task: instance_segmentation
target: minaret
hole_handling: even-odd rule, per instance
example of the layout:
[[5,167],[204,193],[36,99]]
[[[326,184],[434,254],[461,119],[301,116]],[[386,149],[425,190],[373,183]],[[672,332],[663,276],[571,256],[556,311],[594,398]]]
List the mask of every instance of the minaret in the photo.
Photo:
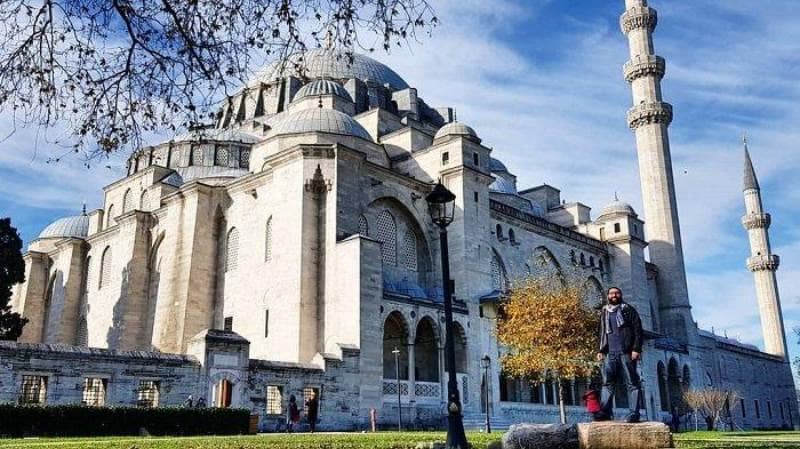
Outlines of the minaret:
[[635,132],[642,191],[646,237],[649,242],[650,261],[658,266],[659,272],[657,284],[659,293],[662,325],[667,334],[686,343],[688,339],[687,330],[692,321],[689,302],[669,144],[668,129],[673,117],[671,105],[663,101],[660,82],[665,72],[665,60],[654,53],[652,34],[657,24],[657,12],[648,6],[646,0],[625,0],[626,10],[619,20],[622,30],[628,39],[631,59],[624,66],[624,76],[631,86],[634,105],[627,114],[628,124]]
[[778,256],[771,253],[768,230],[771,223],[771,216],[763,211],[760,187],[752,163],[745,138],[744,144],[745,152],[744,179],[744,196],[746,213],[742,218],[742,223],[748,234],[751,250],[751,256],[747,260],[747,267],[754,274],[756,295],[759,307],[766,352],[787,359],[785,331],[782,318],[779,294],[775,272],[778,270],[780,260]]

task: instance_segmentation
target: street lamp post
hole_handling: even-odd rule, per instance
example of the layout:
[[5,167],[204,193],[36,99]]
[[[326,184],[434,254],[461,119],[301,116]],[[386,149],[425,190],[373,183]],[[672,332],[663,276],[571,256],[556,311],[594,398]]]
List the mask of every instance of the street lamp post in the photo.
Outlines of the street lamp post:
[[398,431],[402,431],[402,420],[401,397],[400,370],[399,369],[399,357],[400,351],[396,346],[392,352],[394,354],[395,360],[396,375],[397,393],[398,415]]
[[453,221],[456,196],[440,183],[437,183],[433,190],[426,198],[429,208],[429,212],[432,220],[440,229],[441,260],[443,285],[445,320],[446,335],[445,346],[445,364],[448,375],[448,396],[447,400],[448,420],[448,425],[446,447],[450,449],[467,449],[468,445],[464,430],[462,418],[462,408],[458,390],[455,368],[455,359],[452,310],[452,288],[450,276],[447,234],[447,226]]
[[484,372],[485,407],[485,429],[486,433],[491,433],[490,412],[490,398],[489,371],[491,360],[487,353],[481,360],[481,366]]

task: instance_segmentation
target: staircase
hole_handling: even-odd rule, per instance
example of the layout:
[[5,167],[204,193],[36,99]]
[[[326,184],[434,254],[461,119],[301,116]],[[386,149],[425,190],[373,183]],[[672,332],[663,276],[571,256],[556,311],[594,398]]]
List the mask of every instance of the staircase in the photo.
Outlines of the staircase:
[[[463,416],[463,423],[465,430],[485,430],[485,414],[470,413]],[[505,431],[514,423],[508,420],[507,418],[499,416],[490,416],[491,429],[493,432],[498,431]]]

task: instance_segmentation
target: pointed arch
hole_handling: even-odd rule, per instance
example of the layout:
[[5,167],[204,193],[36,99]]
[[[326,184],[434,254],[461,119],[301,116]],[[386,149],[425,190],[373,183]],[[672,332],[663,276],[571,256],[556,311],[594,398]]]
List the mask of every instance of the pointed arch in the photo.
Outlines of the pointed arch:
[[99,273],[98,278],[98,289],[102,289],[108,285],[111,277],[112,263],[112,250],[110,246],[107,246],[102,253],[101,257]]
[[265,227],[265,254],[264,259],[267,263],[272,260],[272,244],[273,238],[272,219],[271,215],[267,220]]
[[[399,376],[400,380],[408,380],[408,368],[409,360],[408,355],[409,329],[407,321],[401,312],[395,310],[388,315],[384,322],[383,331],[383,377],[391,379],[396,377],[396,362],[399,369]],[[393,352],[396,348],[399,352],[397,362]]]
[[123,195],[122,214],[128,212],[134,209],[132,193],[130,188],[128,188]]
[[506,269],[499,253],[492,247],[492,258],[490,262],[490,273],[492,277],[492,283],[493,289],[503,292],[507,291],[510,287]]
[[81,315],[78,324],[76,331],[76,345],[85,347],[88,346],[88,324],[87,320],[86,315]]
[[658,389],[660,402],[662,411],[670,411],[670,406],[669,395],[667,381],[667,375],[665,367],[663,362],[659,361],[657,365]]
[[601,305],[604,299],[603,290],[602,286],[600,282],[596,277],[592,275],[587,278],[583,285],[584,293],[584,299],[586,302],[586,304],[595,305]]
[[670,407],[676,407],[680,413],[685,409],[683,398],[683,386],[681,380],[681,370],[677,361],[673,356],[669,361],[667,367],[667,382],[668,386]]
[[565,285],[566,281],[562,272],[561,266],[551,251],[546,246],[540,246],[534,249],[532,260],[532,264],[537,277],[545,279],[550,279],[557,280]]
[[107,211],[106,220],[106,228],[109,228],[113,226],[115,222],[114,220],[115,216],[114,204],[112,204],[108,207]]
[[225,271],[227,272],[235,270],[238,268],[239,239],[239,232],[237,228],[233,227],[228,232],[226,239],[226,244]]
[[162,255],[161,249],[165,234],[162,231],[157,237],[155,242],[150,251],[148,259],[148,283],[145,324],[145,335],[144,342],[149,347],[152,343],[153,332],[155,325],[155,318],[158,305],[158,301],[160,284]]
[[58,271],[56,270],[51,276],[48,284],[43,304],[42,313],[41,343],[48,343],[49,332],[51,325],[51,311],[53,304],[54,293],[58,276]]
[[436,323],[431,317],[425,315],[418,323],[416,329],[414,342],[415,358],[415,380],[425,382],[439,382],[439,341]]
[[453,324],[453,341],[455,356],[455,369],[456,373],[466,373],[468,368],[467,364],[467,360],[469,360],[467,352],[467,339],[465,330],[460,322],[454,321]]
[[140,209],[144,211],[148,211],[151,209],[150,200],[150,195],[148,190],[144,189],[141,194],[140,199]]
[[378,215],[377,224],[377,232],[376,239],[382,243],[381,248],[383,263],[393,266],[397,265],[396,241],[397,237],[397,228],[394,216],[388,210],[384,210]]

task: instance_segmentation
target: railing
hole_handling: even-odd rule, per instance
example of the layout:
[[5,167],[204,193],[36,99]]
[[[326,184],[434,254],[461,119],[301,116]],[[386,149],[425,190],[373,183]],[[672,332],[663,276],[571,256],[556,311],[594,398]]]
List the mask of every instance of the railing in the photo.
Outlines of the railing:
[[[397,381],[393,381],[384,379],[383,384],[383,395],[397,396],[398,392],[398,385]],[[409,381],[400,381],[399,387],[400,389],[400,397],[409,395]]]

